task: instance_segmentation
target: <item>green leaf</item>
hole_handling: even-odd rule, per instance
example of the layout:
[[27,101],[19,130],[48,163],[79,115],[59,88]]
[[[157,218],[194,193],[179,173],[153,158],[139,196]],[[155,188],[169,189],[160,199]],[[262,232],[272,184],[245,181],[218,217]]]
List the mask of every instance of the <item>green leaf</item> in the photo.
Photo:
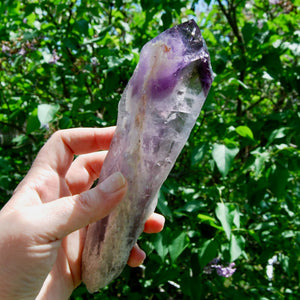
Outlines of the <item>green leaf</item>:
[[276,129],[270,134],[267,145],[265,146],[268,147],[275,139],[279,139],[282,138],[286,136],[286,133],[285,133],[287,129],[286,127],[284,127]]
[[206,221],[213,222],[217,221],[215,219],[207,215],[202,214],[198,214],[197,217],[202,221]]
[[238,134],[243,137],[248,138],[252,140],[254,140],[253,132],[251,130],[248,126],[239,126],[235,129]]
[[281,75],[282,73],[282,66],[279,53],[275,51],[267,53],[268,52],[263,55],[261,62],[262,66],[264,66],[267,68],[267,72],[274,78],[278,78],[280,73]]
[[112,69],[118,68],[123,64],[126,59],[129,60],[133,59],[132,58],[132,56],[125,56],[119,57],[115,55],[113,56],[111,56],[107,57],[108,61],[107,62],[109,68]]
[[[108,25],[110,26],[105,27],[102,31],[98,33],[98,36],[92,39],[88,40],[87,40],[82,44],[85,45],[95,43],[102,41],[103,41],[104,38],[107,33],[111,30],[113,26],[112,25]],[[110,52],[110,50],[106,49],[108,52],[109,54]]]
[[254,169],[254,174],[255,178],[257,178],[261,175],[263,170],[265,166],[265,163],[269,160],[270,156],[270,152],[268,151],[264,151],[260,148],[257,149],[251,152],[255,157],[254,163],[250,166]]
[[200,264],[202,268],[208,264],[211,261],[218,256],[218,244],[216,240],[212,239],[207,241],[198,249],[200,250],[199,254],[199,258]]
[[229,80],[229,84],[239,86],[239,85],[246,89],[249,89],[249,87],[243,82],[238,79],[237,79],[233,77],[234,78],[230,78]]
[[65,116],[63,116],[59,121],[59,128],[62,129],[71,128],[72,126],[72,119],[69,118]]
[[205,155],[208,149],[208,144],[206,143],[203,144],[195,148],[194,149],[192,153],[191,160],[191,164],[192,166],[197,164],[201,162]]
[[213,218],[209,216],[202,214],[198,214],[197,217],[202,222],[208,223],[210,226],[215,228],[221,231],[223,231],[223,228],[219,226],[216,224],[216,220]]
[[32,13],[38,5],[35,3],[30,3],[26,5],[25,8],[25,12],[24,16],[26,17]]
[[161,18],[163,22],[163,26],[165,30],[166,29],[170,27],[172,23],[172,15],[170,11],[166,11],[162,16]]
[[66,38],[63,40],[63,44],[68,48],[72,49],[73,50],[77,50],[78,48],[78,40],[72,37],[68,38]]
[[233,220],[233,216],[229,212],[228,206],[223,203],[218,203],[215,212],[217,217],[220,221],[228,239],[229,241],[230,239],[231,231],[231,227]]
[[157,233],[154,237],[153,244],[158,254],[162,261],[164,261],[166,256],[168,253],[168,248],[165,242],[164,234],[162,231],[161,233]]
[[213,144],[212,155],[215,162],[217,166],[219,171],[223,177],[226,177],[229,171],[233,161],[235,157],[239,151],[239,148],[235,147],[231,147],[229,148],[226,146],[222,144],[215,144],[217,143]]
[[88,36],[89,24],[85,19],[81,19],[81,20],[76,21],[76,26],[75,26],[79,33],[84,34],[82,35]]
[[1,156],[0,157],[0,168],[2,173],[14,170],[13,167],[12,167],[7,159]]
[[29,134],[34,131],[39,129],[41,124],[38,118],[37,113],[37,109],[35,109],[30,115],[27,121],[26,132],[28,134]]
[[242,29],[242,32],[244,40],[246,44],[250,42],[252,39],[255,33],[257,27],[254,24],[250,23],[247,22]]
[[169,252],[172,262],[174,263],[175,261],[188,245],[189,243],[186,232],[181,232],[178,236],[174,238],[170,245],[168,247]]
[[14,137],[12,141],[17,145],[17,147],[23,146],[24,144],[28,142],[28,136],[27,136],[23,134],[21,135],[17,135],[19,136]]
[[[203,294],[203,289],[205,288],[203,284],[203,280],[202,276],[195,276],[193,271],[193,276],[192,276],[186,272],[183,276],[181,274],[180,283],[180,293],[182,290],[182,293],[186,296],[184,297],[183,298],[181,293],[180,296],[176,297],[176,299],[187,299],[194,300],[204,299]],[[165,297],[165,299],[175,299],[170,297]]]
[[23,39],[26,40],[31,40],[35,38],[38,34],[38,31],[31,31],[29,32],[25,32],[23,36]]
[[284,49],[288,49],[296,56],[300,56],[300,43],[296,43],[292,42],[293,43],[288,42],[284,42],[282,45],[283,50]]
[[233,234],[231,236],[229,252],[230,250],[230,261],[232,262],[236,260],[242,253],[245,246],[245,240],[242,236]]
[[238,208],[236,208],[234,204],[231,204],[231,210],[230,212],[233,216],[233,224],[237,227],[235,228],[240,229],[240,210],[239,212]]
[[217,206],[215,212],[217,217],[220,221],[228,239],[229,240],[230,240],[231,230],[234,224],[237,229],[241,228],[240,227],[240,212],[238,208],[235,204],[231,203],[225,203],[227,204],[221,203],[217,203]]
[[59,111],[60,107],[58,104],[41,104],[38,106],[37,113],[38,119],[40,122],[42,127],[53,121],[57,112]]
[[11,177],[7,175],[0,175],[0,184],[1,188],[9,190],[11,182]]
[[286,192],[286,186],[288,181],[289,175],[289,170],[279,165],[277,165],[274,171],[270,174],[269,181],[269,185],[270,189],[275,195],[275,196],[279,197],[279,198],[284,196]]
[[116,72],[111,71],[107,73],[107,76],[104,82],[103,86],[103,90],[108,93],[116,90],[119,85],[120,78],[119,80],[118,74],[116,74]]
[[171,223],[173,220],[173,216],[172,212],[168,206],[168,204],[163,192],[160,190],[158,194],[158,200],[157,207],[160,212],[166,217],[170,219]]

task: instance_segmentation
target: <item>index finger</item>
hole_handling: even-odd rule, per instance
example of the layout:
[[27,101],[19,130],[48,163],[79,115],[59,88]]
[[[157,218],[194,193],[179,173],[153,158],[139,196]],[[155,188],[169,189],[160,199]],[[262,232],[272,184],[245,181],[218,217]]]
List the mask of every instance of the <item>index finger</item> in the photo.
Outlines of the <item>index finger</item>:
[[105,128],[78,128],[62,130],[55,132],[40,151],[33,164],[33,167],[49,167],[60,175],[64,176],[72,162],[75,155],[89,153],[101,150],[108,150],[116,127],[107,127]]

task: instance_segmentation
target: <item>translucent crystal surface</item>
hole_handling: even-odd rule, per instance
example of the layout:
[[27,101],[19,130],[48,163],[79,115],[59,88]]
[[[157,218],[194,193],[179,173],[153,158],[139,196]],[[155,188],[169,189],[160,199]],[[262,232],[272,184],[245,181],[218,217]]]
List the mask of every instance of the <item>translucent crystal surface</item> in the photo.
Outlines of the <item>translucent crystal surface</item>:
[[84,249],[82,263],[82,278],[90,292],[94,292],[108,284],[121,273],[126,264],[132,247],[143,230],[145,220],[154,210],[156,206],[156,196],[162,184],[166,179],[178,156],[187,140],[199,114],[213,79],[208,51],[199,29],[195,22],[191,20],[166,31],[147,43],[141,51],[139,63],[123,94],[119,104],[117,127],[110,149],[101,171],[100,182],[116,171],[121,171],[128,181],[128,191],[125,198],[109,216],[102,220],[89,226]]

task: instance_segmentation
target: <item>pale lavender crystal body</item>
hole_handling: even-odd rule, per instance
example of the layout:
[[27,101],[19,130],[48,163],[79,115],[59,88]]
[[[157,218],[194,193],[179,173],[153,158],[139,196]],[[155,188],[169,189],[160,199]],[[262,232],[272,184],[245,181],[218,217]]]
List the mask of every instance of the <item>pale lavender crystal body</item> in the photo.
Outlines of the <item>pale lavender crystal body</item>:
[[189,21],[164,32],[146,44],[142,49],[139,63],[123,94],[119,104],[117,127],[111,146],[102,168],[99,180],[100,182],[116,171],[120,171],[126,178],[128,182],[128,192],[124,199],[112,213],[104,219],[89,226],[84,249],[82,263],[82,278],[90,292],[94,292],[108,284],[121,273],[127,262],[131,249],[142,232],[146,220],[156,207],[158,190],[167,177],[177,158],[188,138],[202,107],[213,79],[208,51],[199,29],[194,21]]

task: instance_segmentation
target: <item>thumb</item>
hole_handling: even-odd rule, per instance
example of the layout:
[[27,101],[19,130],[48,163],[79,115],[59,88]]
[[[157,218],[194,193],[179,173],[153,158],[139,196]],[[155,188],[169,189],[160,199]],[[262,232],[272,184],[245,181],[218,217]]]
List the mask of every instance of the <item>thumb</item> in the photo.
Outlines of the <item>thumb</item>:
[[101,219],[108,215],[118,203],[122,200],[126,193],[127,189],[126,180],[120,172],[116,172],[92,189],[77,195],[66,197],[44,204],[42,209],[45,216],[42,221],[44,226],[40,226],[41,230],[47,228],[47,232],[49,239],[61,239],[70,233],[86,226],[89,224]]

